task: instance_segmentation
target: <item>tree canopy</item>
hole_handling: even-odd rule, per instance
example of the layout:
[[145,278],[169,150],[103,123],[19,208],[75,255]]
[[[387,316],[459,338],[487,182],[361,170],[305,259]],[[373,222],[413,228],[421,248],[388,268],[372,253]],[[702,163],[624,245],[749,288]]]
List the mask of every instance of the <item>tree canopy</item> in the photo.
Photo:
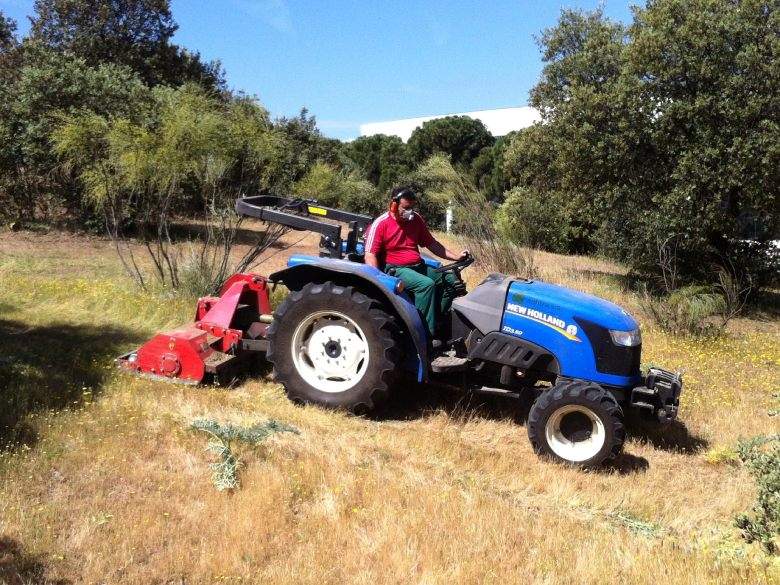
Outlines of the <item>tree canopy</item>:
[[543,123],[520,133],[507,150],[504,164],[511,184],[531,188],[555,201],[566,201],[581,245],[627,261],[641,274],[657,270],[659,249],[674,241],[674,267],[689,280],[706,280],[716,264],[744,268],[767,265],[772,256],[745,241],[764,242],[777,232],[778,192],[780,165],[780,39],[776,33],[780,20],[776,7],[761,1],[653,0],[643,9],[635,8],[633,24],[627,28],[606,18],[602,12],[563,11],[558,24],[539,37],[545,65],[540,82],[531,92],[532,104],[541,110]]
[[343,145],[340,152],[346,164],[361,173],[382,192],[388,192],[397,182],[399,178],[411,170],[411,164],[406,146],[398,136],[377,135],[360,137]]
[[177,85],[187,81],[194,81],[217,88],[224,84],[219,63],[203,63],[199,55],[172,44],[171,39],[178,28],[171,13],[169,0],[36,0],[30,38],[54,50],[70,52],[82,58],[91,66],[109,62],[125,65],[136,71],[146,83],[153,85],[163,83]]
[[408,142],[408,148],[412,160],[419,164],[434,154],[441,153],[449,155],[452,164],[464,168],[468,167],[484,148],[492,145],[494,141],[493,137],[481,121],[465,116],[449,116],[425,122],[413,132]]
[[6,17],[0,10],[0,53],[8,52],[16,43],[15,33],[17,25],[13,19]]

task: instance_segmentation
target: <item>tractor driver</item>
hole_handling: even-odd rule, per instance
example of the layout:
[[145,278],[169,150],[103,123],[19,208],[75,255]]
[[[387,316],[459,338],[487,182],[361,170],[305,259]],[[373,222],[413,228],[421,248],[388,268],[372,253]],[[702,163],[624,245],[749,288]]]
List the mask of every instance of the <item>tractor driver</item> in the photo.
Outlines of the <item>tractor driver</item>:
[[[394,275],[404,282],[405,289],[413,294],[415,305],[424,317],[432,339],[436,337],[437,319],[448,312],[453,302],[455,277],[450,273],[439,273],[424,263],[417,246],[423,246],[440,258],[455,261],[465,259],[468,255],[467,249],[458,254],[448,249],[431,235],[424,220],[414,209],[417,202],[417,195],[411,187],[399,187],[393,189],[388,211],[374,220],[365,233],[365,263],[376,268],[388,271],[394,268]],[[434,340],[434,346],[440,345],[439,340]]]

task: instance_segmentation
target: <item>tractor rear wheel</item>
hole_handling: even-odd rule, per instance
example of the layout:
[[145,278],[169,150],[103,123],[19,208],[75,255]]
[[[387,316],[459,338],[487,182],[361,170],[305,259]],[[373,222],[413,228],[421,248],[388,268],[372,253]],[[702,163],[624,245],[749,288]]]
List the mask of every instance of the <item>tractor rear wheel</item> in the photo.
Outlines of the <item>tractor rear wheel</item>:
[[561,380],[538,397],[530,410],[527,425],[529,438],[536,453],[564,463],[584,468],[594,467],[617,456],[621,452],[625,438],[622,410],[612,395],[597,384],[580,380]]
[[385,401],[396,378],[400,357],[398,330],[393,318],[383,309],[381,304],[351,287],[342,287],[331,282],[306,284],[300,291],[293,291],[275,312],[273,322],[268,332],[269,344],[267,359],[274,364],[276,380],[283,384],[288,397],[295,402],[310,403],[332,408],[345,409],[358,414],[369,412]]

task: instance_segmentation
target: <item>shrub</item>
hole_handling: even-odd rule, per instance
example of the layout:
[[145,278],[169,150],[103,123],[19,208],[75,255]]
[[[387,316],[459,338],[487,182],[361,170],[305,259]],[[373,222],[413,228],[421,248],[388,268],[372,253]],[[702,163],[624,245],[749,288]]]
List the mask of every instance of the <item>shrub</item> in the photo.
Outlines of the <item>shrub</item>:
[[506,194],[506,198],[497,213],[498,233],[516,243],[555,252],[568,252],[570,245],[570,226],[566,211],[561,201],[553,195],[541,193],[529,188],[515,187]]
[[[274,167],[278,137],[272,132],[267,113],[259,104],[242,101],[224,103],[193,84],[174,89],[162,87],[154,90],[154,104],[149,119],[141,121],[103,116],[89,112],[66,117],[53,134],[54,148],[83,186],[87,203],[102,215],[108,232],[127,271],[141,287],[147,287],[150,279],[165,287],[181,289],[181,250],[176,246],[172,232],[174,217],[184,212],[201,220],[196,238],[198,252],[189,261],[188,286],[209,286],[200,293],[213,293],[230,272],[230,254],[241,219],[232,210],[236,197],[265,184],[268,170]],[[142,270],[127,239],[128,226],[144,246],[153,266],[151,275]],[[270,227],[235,269],[245,269],[280,231]],[[204,270],[203,283],[196,283],[191,270]]]
[[374,216],[378,215],[384,207],[386,200],[374,186],[367,180],[362,178],[357,174],[340,171],[333,166],[322,162],[317,162],[309,170],[293,187],[293,194],[298,197],[313,199],[326,206],[340,208],[357,213],[362,213]]
[[714,291],[711,287],[703,286],[687,286],[679,289],[666,296],[654,296],[644,289],[640,298],[643,310],[666,332],[696,335],[714,335],[720,333],[725,323],[722,319],[718,322],[713,322],[714,318],[724,315],[727,309],[727,305],[723,296]]
[[780,540],[780,435],[765,437],[761,436],[745,441],[741,441],[737,447],[740,458],[755,478],[758,490],[756,500],[751,514],[740,514],[736,520],[737,527],[741,529],[743,536],[747,542],[758,542],[768,554],[777,554]]

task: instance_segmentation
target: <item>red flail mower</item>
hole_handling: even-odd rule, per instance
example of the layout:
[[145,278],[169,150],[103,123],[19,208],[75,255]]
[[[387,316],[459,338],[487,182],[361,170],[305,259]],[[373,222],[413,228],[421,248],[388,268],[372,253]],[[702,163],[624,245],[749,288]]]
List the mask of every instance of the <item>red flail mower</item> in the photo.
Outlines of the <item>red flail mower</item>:
[[[198,300],[194,323],[171,331],[161,332],[136,350],[120,356],[116,361],[120,368],[138,375],[188,384],[197,384],[209,377],[218,380],[229,378],[243,366],[254,359],[263,358],[268,349],[267,330],[273,319],[269,295],[269,280],[260,275],[239,273],[232,276],[222,286],[219,297],[204,297]],[[355,249],[366,225],[371,221],[371,217],[316,205],[313,201],[263,195],[237,199],[235,209],[238,214],[298,230],[310,231],[321,235],[321,256],[340,258]],[[349,236],[345,242],[341,237],[341,225],[323,219],[349,224]]]
[[266,329],[272,320],[268,282],[262,275],[238,273],[229,278],[222,287],[219,297],[204,297],[198,300],[194,323],[174,330],[159,333],[138,349],[121,356],[116,360],[119,366],[135,374],[189,384],[201,383],[207,375],[212,375],[219,379],[220,375],[231,371],[251,358],[267,351]]

